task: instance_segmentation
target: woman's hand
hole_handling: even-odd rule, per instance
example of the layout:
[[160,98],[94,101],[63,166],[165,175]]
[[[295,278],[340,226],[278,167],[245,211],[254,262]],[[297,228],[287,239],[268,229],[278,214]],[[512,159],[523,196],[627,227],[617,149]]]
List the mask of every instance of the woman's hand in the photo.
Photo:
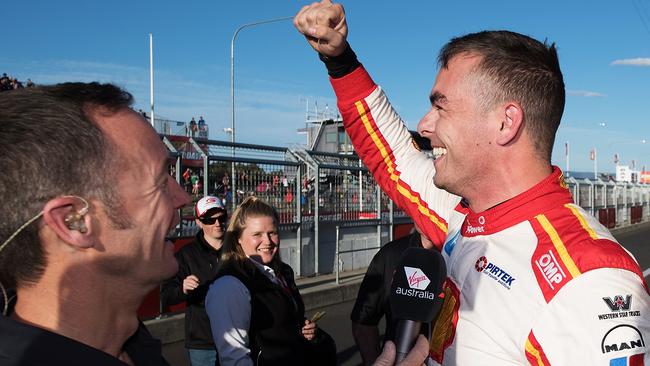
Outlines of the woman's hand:
[[314,339],[316,335],[317,328],[317,324],[307,319],[306,318],[304,325],[301,330],[302,335],[306,340],[310,341]]

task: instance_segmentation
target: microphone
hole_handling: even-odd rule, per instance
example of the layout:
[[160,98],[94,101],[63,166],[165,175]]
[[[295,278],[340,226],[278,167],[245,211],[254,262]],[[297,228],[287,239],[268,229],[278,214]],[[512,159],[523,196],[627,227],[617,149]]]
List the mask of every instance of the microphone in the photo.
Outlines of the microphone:
[[397,352],[396,363],[401,362],[412,348],[419,333],[422,323],[430,323],[440,310],[444,299],[442,292],[442,285],[447,273],[446,266],[441,254],[437,251],[413,247],[406,250],[398,262],[393,276],[389,301],[393,317],[398,322],[395,334],[395,343]]

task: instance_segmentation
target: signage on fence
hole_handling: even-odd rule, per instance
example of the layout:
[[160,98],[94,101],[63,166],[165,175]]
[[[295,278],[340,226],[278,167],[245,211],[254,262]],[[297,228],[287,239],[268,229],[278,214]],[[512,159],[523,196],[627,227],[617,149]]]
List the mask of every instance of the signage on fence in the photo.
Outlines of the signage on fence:
[[643,183],[650,184],[650,171],[641,171],[639,174],[639,183]]
[[[182,163],[183,166],[196,167],[203,167],[203,161],[201,156],[201,152],[196,150],[193,144],[189,143],[189,137],[183,136],[175,136],[170,135],[166,136],[178,152],[181,153]],[[205,144],[200,146],[205,149]]]

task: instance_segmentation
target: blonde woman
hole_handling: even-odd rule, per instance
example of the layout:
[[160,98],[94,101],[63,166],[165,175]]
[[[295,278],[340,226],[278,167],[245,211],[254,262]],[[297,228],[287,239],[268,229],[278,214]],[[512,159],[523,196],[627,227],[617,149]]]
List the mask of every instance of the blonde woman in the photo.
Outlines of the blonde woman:
[[[319,348],[314,341],[318,330],[316,324],[305,319],[303,302],[295,284],[291,267],[281,261],[279,254],[278,215],[275,208],[254,196],[246,198],[235,211],[228,227],[224,243],[222,258],[216,280],[210,287],[206,299],[206,308],[210,321],[213,335],[222,366],[240,365],[295,365],[316,364],[324,358],[314,354]],[[333,351],[327,352],[333,357],[328,364],[335,363],[335,345]]]

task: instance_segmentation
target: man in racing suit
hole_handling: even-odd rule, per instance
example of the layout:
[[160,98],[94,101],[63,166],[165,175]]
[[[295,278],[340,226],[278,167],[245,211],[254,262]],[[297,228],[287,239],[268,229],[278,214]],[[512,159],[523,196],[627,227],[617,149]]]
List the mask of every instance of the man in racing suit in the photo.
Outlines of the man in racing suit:
[[347,43],[347,26],[343,7],[325,0],[302,8],[293,22],[326,64],[347,131],[357,151],[383,189],[435,243],[445,243],[439,248],[447,262],[448,276],[444,286],[445,302],[435,324],[430,346],[430,364],[459,365],[642,365],[649,361],[645,340],[650,333],[650,299],[645,281],[636,260],[620,246],[605,227],[574,203],[559,168],[550,164],[551,151],[564,106],[564,85],[555,48],[520,34],[504,31],[482,32],[456,38],[445,45],[438,59],[441,66],[429,98],[432,108],[418,124],[419,133],[430,140],[433,148],[444,148],[446,152],[434,162],[421,153],[382,90],[374,83]]

